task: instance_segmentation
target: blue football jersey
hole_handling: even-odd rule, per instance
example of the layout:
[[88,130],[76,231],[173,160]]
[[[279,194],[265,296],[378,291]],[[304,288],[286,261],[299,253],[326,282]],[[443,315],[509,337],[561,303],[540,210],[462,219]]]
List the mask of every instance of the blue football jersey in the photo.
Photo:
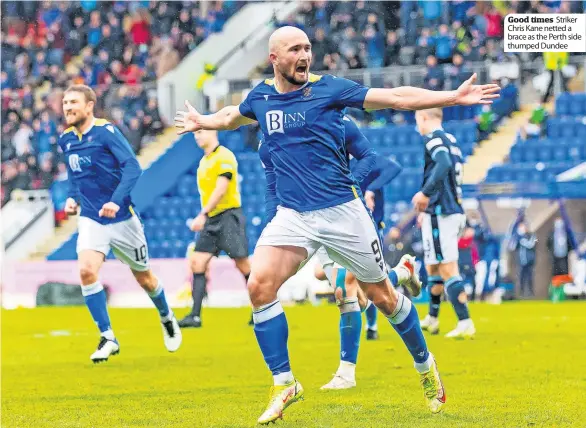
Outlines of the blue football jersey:
[[450,155],[452,162],[452,166],[448,174],[443,180],[437,189],[430,197],[427,213],[441,215],[447,215],[464,212],[461,205],[462,192],[461,188],[462,180],[462,169],[463,159],[461,151],[457,144],[456,140],[452,135],[447,133],[442,129],[438,129],[431,133],[424,136],[423,139],[425,146],[425,159],[423,185],[424,187],[431,174],[435,163],[434,158],[434,154],[439,151],[447,151]]
[[[76,200],[81,208],[80,215],[94,220],[102,224],[116,223],[130,218],[134,213],[130,193],[141,173],[141,169],[133,151],[126,139],[116,127],[103,119],[95,119],[93,126],[83,134],[79,133],[75,127],[68,128],[59,138],[58,143],[65,156],[68,173],[70,191],[69,196]],[[99,211],[106,202],[115,202],[120,208],[115,218],[99,217]]]
[[[356,159],[352,173],[354,174],[356,189],[362,188],[362,182],[376,162],[376,153],[354,122],[345,117],[343,121],[345,132],[345,138],[346,162],[349,163],[350,155]],[[261,140],[259,146],[259,157],[264,170],[267,182],[267,186],[265,199],[267,218],[267,222],[271,220],[276,213],[278,205],[282,205],[277,195],[277,187],[275,169],[271,157],[270,151],[267,145]],[[361,191],[359,196],[362,197]]]
[[343,111],[345,107],[363,108],[364,102],[368,88],[349,80],[327,75],[322,76],[310,75],[309,81],[301,89],[288,93],[281,94],[275,88],[273,79],[267,79],[255,87],[240,105],[240,112],[243,116],[258,121],[263,134],[263,143],[269,151],[275,174],[277,195],[281,205],[302,212],[335,206],[359,197],[359,191],[349,168],[344,141],[345,135],[343,120]]

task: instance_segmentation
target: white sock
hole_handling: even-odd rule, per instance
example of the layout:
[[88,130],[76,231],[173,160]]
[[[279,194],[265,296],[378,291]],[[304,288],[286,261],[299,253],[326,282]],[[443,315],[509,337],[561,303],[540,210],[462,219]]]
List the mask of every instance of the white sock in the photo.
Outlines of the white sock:
[[[395,273],[396,273],[398,281],[401,282],[408,279],[411,275],[411,274],[408,270],[408,269],[401,267],[396,267],[392,269]],[[396,286],[398,284],[392,284]]]
[[351,381],[355,381],[355,373],[356,365],[350,362],[344,361],[340,361],[340,364],[336,374],[345,379]]
[[101,337],[102,336],[109,340],[115,340],[115,336],[113,332],[114,331],[110,329],[106,331],[101,333]]
[[166,317],[165,315],[164,317],[162,316],[160,317],[161,321],[162,322],[166,322],[172,320],[174,316],[174,314],[171,308],[169,308],[169,312]]
[[465,328],[467,328],[473,325],[471,318],[467,318],[469,319],[459,321],[458,323],[458,327]]
[[279,386],[287,385],[288,384],[294,381],[294,378],[291,370],[287,372],[280,373],[276,375],[273,375],[274,381],[274,385]]
[[367,325],[366,327],[366,331],[367,330],[377,331],[378,330],[378,326],[379,325],[375,324],[371,326]]
[[428,358],[425,362],[421,363],[414,363],[414,366],[419,373],[424,373],[429,371],[434,361],[434,357],[430,352]]
[[388,318],[392,324],[399,324],[403,322],[407,317],[411,311],[412,305],[411,301],[402,294],[397,291],[398,298],[396,306],[392,314]]

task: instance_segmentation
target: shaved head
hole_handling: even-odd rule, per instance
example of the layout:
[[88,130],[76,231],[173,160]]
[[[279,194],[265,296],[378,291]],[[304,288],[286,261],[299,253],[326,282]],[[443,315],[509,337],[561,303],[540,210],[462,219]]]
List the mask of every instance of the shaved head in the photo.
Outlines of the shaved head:
[[285,82],[292,86],[291,90],[295,90],[299,86],[305,84],[309,78],[309,70],[312,57],[311,48],[311,44],[306,33],[298,28],[290,26],[286,26],[278,29],[273,32],[269,39],[269,58],[273,66],[276,80],[280,86],[286,86]]
[[274,31],[271,35],[269,39],[269,53],[276,53],[281,47],[285,46],[293,41],[297,39],[301,39],[309,43],[309,40],[306,33],[300,29],[296,27],[290,26],[284,26]]

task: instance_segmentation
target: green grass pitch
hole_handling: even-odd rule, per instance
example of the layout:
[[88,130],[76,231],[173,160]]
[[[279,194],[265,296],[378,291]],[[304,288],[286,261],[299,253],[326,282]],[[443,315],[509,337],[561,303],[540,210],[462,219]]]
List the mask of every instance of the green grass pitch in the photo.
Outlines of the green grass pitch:
[[[384,318],[379,320],[381,340],[373,342],[362,341],[357,371],[358,386],[350,391],[322,392],[318,388],[329,381],[338,364],[338,312],[335,306],[301,306],[286,308],[290,329],[289,345],[293,371],[305,388],[305,401],[291,406],[276,426],[290,427],[469,427],[586,426],[586,304],[580,302],[540,303],[507,303],[500,306],[474,304],[470,306],[479,333],[474,341],[450,341],[440,336],[428,337],[428,344],[436,356],[446,389],[448,401],[443,414],[431,415],[425,406],[418,378],[406,349]],[[121,345],[121,354],[100,365],[93,365],[88,358],[98,342],[95,327],[84,307],[2,311],[2,427],[252,427],[266,404],[271,377],[263,361],[251,328],[246,325],[249,314],[246,309],[205,309],[203,329],[185,331],[183,345],[177,353],[169,355],[164,348],[158,317],[154,309],[110,309],[113,326]],[[449,304],[443,304],[441,316],[443,334],[455,325],[455,318]],[[420,315],[427,309],[418,307]]]

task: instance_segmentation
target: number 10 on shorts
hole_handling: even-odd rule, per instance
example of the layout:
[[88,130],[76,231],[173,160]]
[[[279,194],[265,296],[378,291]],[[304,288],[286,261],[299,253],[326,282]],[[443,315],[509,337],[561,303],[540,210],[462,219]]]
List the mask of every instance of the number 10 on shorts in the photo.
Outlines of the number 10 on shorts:
[[146,260],[147,256],[146,245],[142,245],[140,248],[136,248],[134,249],[135,257],[135,261],[138,262],[143,262]]

